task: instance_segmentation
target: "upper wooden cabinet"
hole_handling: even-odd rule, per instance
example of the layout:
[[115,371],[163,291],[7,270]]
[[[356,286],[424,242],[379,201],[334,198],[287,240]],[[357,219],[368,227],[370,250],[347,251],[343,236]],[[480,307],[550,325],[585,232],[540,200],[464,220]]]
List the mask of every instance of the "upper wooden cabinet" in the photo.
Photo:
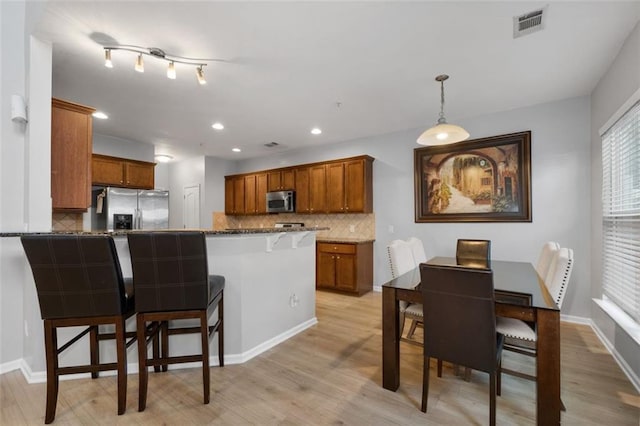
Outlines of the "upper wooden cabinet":
[[104,185],[142,189],[154,189],[154,171],[155,163],[138,161],[95,154],[92,157],[92,164],[93,174],[92,183],[96,185]]
[[294,190],[295,184],[294,169],[286,169],[284,170],[274,170],[268,172],[268,191]]
[[57,99],[52,99],[51,132],[51,187],[52,207],[54,211],[86,211],[91,204],[91,164],[92,142],[92,114],[96,109]]
[[296,190],[296,213],[307,214],[342,213],[369,213],[373,212],[372,193],[372,165],[374,158],[367,156],[360,156],[351,158],[303,165],[286,169],[269,170],[258,173],[229,176],[225,177],[225,213],[237,215],[266,213],[265,195],[267,191]]

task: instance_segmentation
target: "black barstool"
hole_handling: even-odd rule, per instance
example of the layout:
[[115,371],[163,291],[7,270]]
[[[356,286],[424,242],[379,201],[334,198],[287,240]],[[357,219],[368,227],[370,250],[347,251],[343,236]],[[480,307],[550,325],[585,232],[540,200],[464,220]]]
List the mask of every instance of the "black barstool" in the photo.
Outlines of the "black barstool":
[[[60,375],[90,372],[95,379],[100,371],[117,370],[118,392],[118,415],[124,414],[126,407],[127,373],[126,348],[135,341],[135,334],[130,341],[126,342],[125,320],[134,314],[132,286],[127,290],[124,282],[113,239],[107,236],[46,235],[21,236],[22,244],[31,267],[36,287],[44,329],[47,377],[47,389],[45,423],[51,423],[55,417],[59,379]],[[71,346],[89,332],[90,337],[90,365],[62,367],[58,366],[58,355]],[[117,363],[99,364],[99,340],[116,339]],[[57,328],[87,326],[89,327],[58,348]],[[115,333],[100,333],[99,325],[115,324]]]
[[[147,366],[161,366],[165,372],[168,364],[192,362],[202,362],[202,369],[205,405],[209,403],[210,390],[209,365],[209,338],[218,331],[218,353],[220,366],[224,366],[223,325],[223,303],[224,277],[208,274],[206,243],[204,233],[200,232],[164,232],[133,232],[128,234],[128,238],[136,296],[136,303],[139,364],[139,411],[144,411],[146,404],[148,375]],[[177,356],[169,357],[169,335],[199,333],[201,337],[202,353],[197,355]],[[159,333],[162,335],[161,356],[148,359],[147,354],[147,343]],[[192,327],[170,327],[169,321],[180,319],[198,319],[201,325]],[[218,317],[214,325],[208,326],[208,319],[217,307]],[[152,325],[150,332],[147,323]]]

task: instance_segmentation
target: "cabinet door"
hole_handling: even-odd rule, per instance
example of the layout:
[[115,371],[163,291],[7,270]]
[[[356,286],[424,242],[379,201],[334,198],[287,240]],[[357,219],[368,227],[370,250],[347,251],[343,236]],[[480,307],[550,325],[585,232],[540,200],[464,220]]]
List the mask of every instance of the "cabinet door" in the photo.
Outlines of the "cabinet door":
[[345,209],[345,192],[344,169],[344,163],[332,163],[327,165],[327,208],[329,213],[343,213]]
[[296,202],[296,213],[309,213],[310,209],[309,186],[309,176],[310,178],[309,168],[301,168],[295,170],[295,180]]
[[234,184],[233,182],[234,190],[234,203],[233,214],[245,214],[245,182],[243,177],[234,178]]
[[322,213],[326,212],[326,170],[325,165],[310,166],[309,173],[309,209],[310,213]]
[[295,187],[295,176],[294,171],[293,169],[289,169],[287,170],[283,170],[281,173],[281,189],[284,190],[293,190]]
[[356,274],[357,270],[356,265],[356,255],[344,254],[337,254],[336,257],[336,279],[335,277],[336,288],[343,290],[347,290],[352,291],[357,290],[357,278]]
[[225,214],[229,215],[234,214],[234,178],[225,178]]
[[245,213],[249,214],[253,214],[257,213],[256,200],[256,175],[250,175],[244,177],[244,209]]
[[260,174],[256,176],[255,190],[256,202],[256,212],[259,214],[263,214],[267,212],[266,204],[267,182],[268,181],[267,174]]
[[318,251],[317,256],[317,274],[316,281],[317,287],[328,288],[335,288],[336,267],[335,254],[321,251]]
[[59,100],[53,98],[51,117],[51,186],[52,208],[56,210],[68,210],[85,211],[91,204],[91,164],[92,142],[92,115],[93,109]]
[[154,169],[155,165],[152,163],[143,164],[143,163],[126,162],[125,160],[124,165],[125,170],[126,186],[141,189],[154,189]]
[[277,191],[281,190],[281,175],[280,171],[274,171],[268,173],[268,191]]
[[120,186],[124,185],[124,170],[122,161],[110,158],[105,158],[94,155],[92,158],[92,180],[93,184]]
[[364,160],[355,160],[344,163],[345,177],[345,211],[356,213],[368,213],[372,212],[372,188],[371,163]]

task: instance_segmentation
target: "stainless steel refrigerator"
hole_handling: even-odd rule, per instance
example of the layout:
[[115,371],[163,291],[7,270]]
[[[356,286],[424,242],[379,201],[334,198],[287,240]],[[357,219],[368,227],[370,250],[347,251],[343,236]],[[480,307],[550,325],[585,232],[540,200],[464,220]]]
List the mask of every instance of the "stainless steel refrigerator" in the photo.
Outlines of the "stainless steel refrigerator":
[[108,187],[94,187],[92,191],[92,230],[105,230],[110,231],[132,229],[145,229],[149,230],[160,229],[167,229],[169,225],[169,191],[159,190],[142,190]]

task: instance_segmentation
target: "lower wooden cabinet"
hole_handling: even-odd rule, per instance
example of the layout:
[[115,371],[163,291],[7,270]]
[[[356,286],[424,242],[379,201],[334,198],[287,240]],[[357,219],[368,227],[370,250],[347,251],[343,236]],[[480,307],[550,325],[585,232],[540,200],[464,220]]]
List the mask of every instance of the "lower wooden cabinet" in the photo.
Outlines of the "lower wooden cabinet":
[[373,289],[373,242],[353,243],[339,243],[317,242],[316,269],[316,289],[328,289],[361,295]]

